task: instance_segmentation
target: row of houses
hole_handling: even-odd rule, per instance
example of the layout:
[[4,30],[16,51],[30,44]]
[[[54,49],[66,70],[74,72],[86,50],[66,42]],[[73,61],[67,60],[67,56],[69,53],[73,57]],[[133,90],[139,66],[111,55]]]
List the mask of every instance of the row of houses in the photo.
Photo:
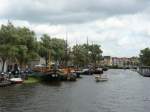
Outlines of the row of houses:
[[130,57],[132,58],[124,57],[118,57],[104,56],[102,61],[101,64],[107,66],[111,66],[126,67],[137,66],[139,63],[139,59],[136,57]]
[[[126,58],[128,57],[115,57],[107,56],[103,56],[103,60],[101,61],[101,65],[106,66],[110,66],[125,67],[130,67],[137,66],[139,63],[139,59],[136,57]],[[46,63],[44,59],[42,58],[38,58],[34,60],[32,60],[29,64],[31,69],[32,68],[36,65],[41,65]],[[4,69],[4,72],[6,72],[8,67],[8,65],[12,65],[15,64],[7,61],[6,61]],[[0,73],[2,70],[2,60],[0,60]]]

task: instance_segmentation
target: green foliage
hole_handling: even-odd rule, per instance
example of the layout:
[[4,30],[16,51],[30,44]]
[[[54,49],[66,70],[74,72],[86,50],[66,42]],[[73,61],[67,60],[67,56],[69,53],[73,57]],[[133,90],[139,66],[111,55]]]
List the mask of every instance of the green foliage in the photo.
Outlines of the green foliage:
[[[8,25],[2,25],[0,31],[0,56],[3,62],[3,66],[7,59],[12,61],[16,60],[21,66],[27,64],[31,59],[36,58],[37,55],[36,48],[37,43],[34,32],[31,31],[27,28],[15,27],[10,23],[6,24]],[[2,69],[2,71],[4,70],[4,66]]]
[[53,38],[51,40],[51,52],[52,50],[51,54],[54,61],[61,61],[63,58],[65,54],[65,41],[61,39]]
[[28,63],[30,61],[38,56],[37,51],[37,41],[35,35],[35,33],[34,32],[29,30],[30,29],[23,27],[25,28],[18,28],[17,31],[18,36],[19,40],[17,44],[16,42],[17,45],[16,45],[18,49],[17,54],[16,56],[19,62],[19,63],[21,66]]
[[88,53],[87,49],[84,49],[86,48],[82,45],[77,45],[73,47],[73,53],[72,51],[73,55],[73,61],[75,65],[80,66],[84,66],[87,62],[88,58],[87,53]]
[[144,48],[146,49],[141,50],[140,57],[141,64],[145,66],[150,66],[150,48]]
[[46,61],[46,65],[48,65],[49,59],[50,57],[50,61],[57,62],[66,65],[67,61],[73,62],[75,65],[80,66],[84,66],[90,64],[95,64],[95,66],[99,60],[100,62],[102,52],[99,45],[96,44],[90,45],[85,44],[81,45],[77,45],[73,46],[73,50],[72,48],[67,46],[67,42],[65,40],[56,38],[52,38],[48,35],[46,34],[42,35],[42,36],[40,39],[42,40],[38,41],[37,40],[35,33],[29,29],[25,27],[17,27],[13,26],[13,24],[9,22],[7,25],[2,25],[0,29],[0,57],[2,61],[3,65],[2,71],[3,69],[4,71],[4,65],[7,60],[12,61],[19,64],[20,66],[21,67],[28,64],[29,62],[39,56],[44,57]]
[[102,50],[99,48],[102,46],[95,44],[91,45],[89,45],[89,54],[91,61],[90,59],[91,63],[97,64],[96,63],[98,60],[99,62],[101,58],[102,60]]
[[101,50],[99,45],[95,44],[91,45],[84,44],[82,45],[77,45],[73,47],[73,60],[75,61],[73,61],[75,65],[81,66],[85,66],[89,64],[91,64],[95,66],[96,66],[97,63],[101,60],[102,56],[102,50]]
[[47,65],[48,63],[49,55],[51,59],[51,61],[55,61],[55,62],[59,61],[59,62],[63,60],[65,53],[65,41],[63,39],[51,38],[47,35],[45,34],[41,37],[41,41],[39,43],[40,48],[39,46],[39,52],[40,56],[45,58],[46,62]]
[[15,28],[11,23],[7,23],[9,24],[5,26],[6,25],[2,25],[0,31],[0,41],[1,39],[0,43],[1,45],[6,44],[14,45],[18,40],[17,36],[18,38],[17,32],[17,28]]

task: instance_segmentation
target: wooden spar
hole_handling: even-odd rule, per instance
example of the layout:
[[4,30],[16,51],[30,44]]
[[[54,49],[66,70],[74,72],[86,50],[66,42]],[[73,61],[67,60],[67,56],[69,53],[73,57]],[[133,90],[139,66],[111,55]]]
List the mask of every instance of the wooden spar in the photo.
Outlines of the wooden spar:
[[87,38],[87,47],[89,44],[88,35]]
[[49,70],[51,68],[51,64],[50,55],[50,49],[48,54],[49,56],[48,60],[48,64]]
[[65,49],[65,67],[69,66],[68,65],[68,58],[67,60],[68,56],[68,35],[66,31],[66,36]]

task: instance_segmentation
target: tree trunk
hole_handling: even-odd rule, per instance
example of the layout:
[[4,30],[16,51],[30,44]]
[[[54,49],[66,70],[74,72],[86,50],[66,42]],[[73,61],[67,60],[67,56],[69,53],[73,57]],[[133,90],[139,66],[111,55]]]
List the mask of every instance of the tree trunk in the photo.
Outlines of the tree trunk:
[[46,66],[48,66],[48,59],[46,57],[45,62],[46,60]]
[[21,69],[19,70],[24,70],[24,67],[22,62],[17,66]]
[[4,69],[6,60],[4,59],[2,59],[2,72],[4,72]]

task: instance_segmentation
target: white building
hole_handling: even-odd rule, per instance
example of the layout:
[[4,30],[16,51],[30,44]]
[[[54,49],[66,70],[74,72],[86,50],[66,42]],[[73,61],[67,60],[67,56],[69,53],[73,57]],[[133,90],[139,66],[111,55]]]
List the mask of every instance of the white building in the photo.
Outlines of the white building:
[[29,65],[30,65],[31,69],[32,68],[36,65],[45,65],[46,63],[46,62],[44,58],[38,58],[33,60],[32,60]]
[[103,65],[108,66],[112,66],[112,57],[110,56],[104,56],[103,59]]
[[118,58],[120,57],[113,57],[112,60],[112,64],[113,66],[124,67],[128,67],[138,64],[139,61],[138,58],[135,57],[134,59],[134,57],[130,58],[124,57]]

